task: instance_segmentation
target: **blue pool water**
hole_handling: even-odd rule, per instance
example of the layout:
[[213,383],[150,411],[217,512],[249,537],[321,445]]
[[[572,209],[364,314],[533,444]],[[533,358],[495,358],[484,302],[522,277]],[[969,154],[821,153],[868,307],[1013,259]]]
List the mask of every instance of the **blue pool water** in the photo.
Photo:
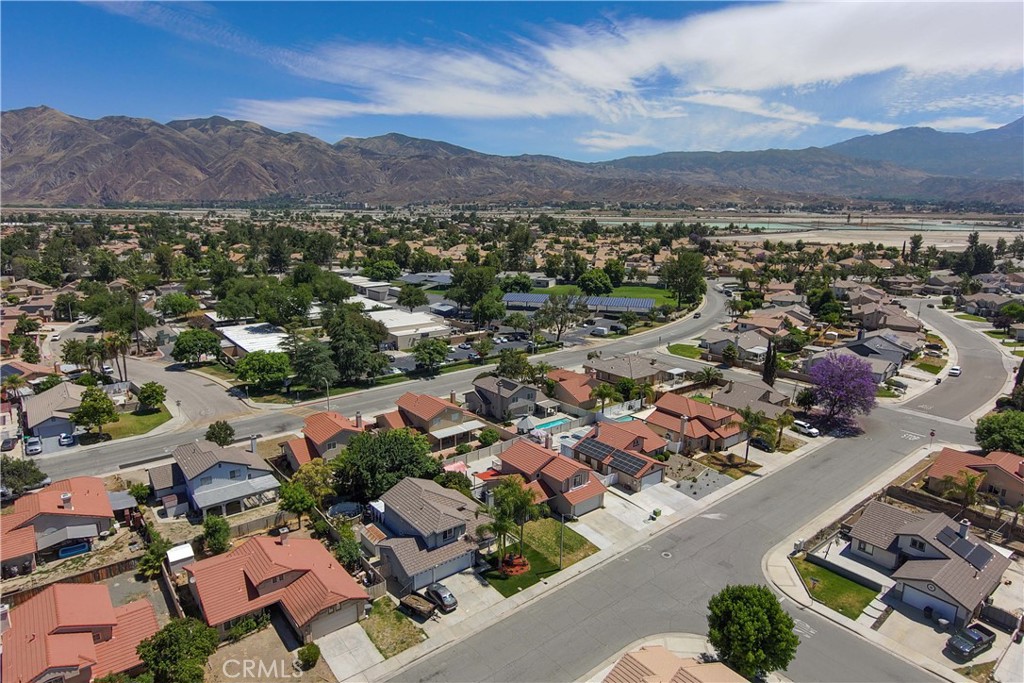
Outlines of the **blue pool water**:
[[625,422],[632,421],[634,418],[631,416],[625,416],[618,418],[614,421],[619,422]]
[[538,424],[536,428],[544,429],[564,424],[571,420],[568,418],[561,418],[548,422]]

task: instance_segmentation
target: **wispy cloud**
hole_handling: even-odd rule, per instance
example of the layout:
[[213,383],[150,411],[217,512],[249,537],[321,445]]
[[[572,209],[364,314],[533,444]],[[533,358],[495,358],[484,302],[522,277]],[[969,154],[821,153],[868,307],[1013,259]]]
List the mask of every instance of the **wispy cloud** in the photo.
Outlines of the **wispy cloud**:
[[[1019,74],[1023,68],[1024,6],[1020,3],[931,3],[903,2],[791,3],[738,5],[673,20],[610,17],[585,25],[536,27],[530,34],[506,35],[499,46],[477,41],[456,45],[337,42],[310,46],[264,45],[224,22],[210,5],[143,3],[104,3],[103,8],[186,39],[217,46],[264,61],[301,78],[342,88],[344,97],[309,96],[290,99],[243,98],[229,104],[229,113],[275,126],[306,127],[345,117],[418,115],[456,119],[506,119],[572,117],[591,121],[597,127],[573,139],[588,152],[654,145],[650,135],[636,133],[642,123],[686,117],[690,131],[703,129],[717,136],[701,146],[765,135],[788,137],[819,127],[879,132],[914,123],[918,111],[951,113],[932,122],[948,129],[962,129],[986,121],[992,107],[1021,106],[1019,95],[996,93],[936,97],[920,91],[911,97],[930,104],[916,109],[898,100],[909,96],[893,92],[892,99],[837,116],[825,114],[824,104],[835,92],[869,78],[964,83],[979,75]],[[738,114],[727,131],[707,108]]]

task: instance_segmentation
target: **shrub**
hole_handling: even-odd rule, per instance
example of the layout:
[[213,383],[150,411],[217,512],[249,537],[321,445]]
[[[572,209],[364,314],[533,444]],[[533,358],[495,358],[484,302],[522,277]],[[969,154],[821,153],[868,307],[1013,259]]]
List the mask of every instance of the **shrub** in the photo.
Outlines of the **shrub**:
[[320,648],[314,643],[308,643],[300,648],[297,654],[300,666],[305,671],[314,667],[320,658]]
[[230,642],[236,642],[246,635],[266,627],[270,622],[270,618],[268,613],[264,612],[255,617],[251,615],[247,616],[239,622],[228,631],[228,635]]
[[461,455],[466,454],[472,451],[472,447],[469,444],[463,443],[456,446],[455,453]]
[[312,534],[316,537],[322,539],[328,538],[330,526],[327,522],[321,519],[316,519],[312,525]]
[[149,497],[150,489],[149,485],[141,482],[130,485],[128,490],[129,494],[135,499],[138,504],[144,504]]
[[485,447],[489,446],[495,443],[500,439],[500,436],[496,429],[489,427],[480,432],[479,437],[480,444]]

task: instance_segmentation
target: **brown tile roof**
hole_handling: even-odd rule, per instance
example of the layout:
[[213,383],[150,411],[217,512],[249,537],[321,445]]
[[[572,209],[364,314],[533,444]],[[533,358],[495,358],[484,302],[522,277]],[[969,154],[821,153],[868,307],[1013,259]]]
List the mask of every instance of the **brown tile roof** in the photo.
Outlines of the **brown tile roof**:
[[378,428],[385,429],[399,429],[409,426],[402,414],[398,409],[387,413],[380,414],[376,418]]
[[561,369],[557,369],[549,372],[546,376],[555,381],[578,402],[582,403],[591,399],[591,390],[602,382],[588,375],[567,370]]
[[399,482],[380,497],[381,501],[400,516],[422,536],[427,536],[447,530],[462,524],[466,525],[467,533],[474,534],[477,526],[483,523],[476,514],[479,504],[457,491],[443,487],[431,480],[407,477]]
[[948,476],[959,478],[960,473],[969,470],[984,472],[990,469],[998,469],[1015,479],[1024,487],[1024,478],[1021,473],[1021,465],[1024,461],[1024,457],[1009,452],[993,451],[983,457],[945,447],[927,471],[927,476],[931,478],[942,479]]
[[678,417],[683,415],[693,418],[703,418],[714,421],[726,420],[733,421],[737,419],[736,413],[730,410],[716,406],[703,403],[677,394],[669,393],[662,395],[654,405],[661,411],[667,412]]
[[920,520],[920,515],[902,509],[874,499],[864,509],[863,513],[851,529],[850,535],[853,539],[866,542],[874,546],[887,550],[897,542],[897,532],[911,522]]
[[395,402],[398,408],[425,421],[429,421],[447,409],[455,409],[462,412],[460,407],[446,400],[425,394],[416,394],[408,391]]
[[580,487],[574,488],[563,494],[565,499],[572,505],[576,505],[584,501],[603,494],[608,490],[592,473],[588,478],[587,483]]
[[329,412],[325,411],[311,415],[305,419],[303,433],[317,444],[323,444],[342,431],[352,432],[361,432],[364,428],[357,428],[354,423],[346,417],[336,412]]
[[[369,597],[318,540],[291,538],[284,546],[279,539],[261,536],[250,539],[227,553],[188,565],[184,568],[193,578],[207,624],[217,625],[260,608],[279,603],[301,628],[323,610],[348,600],[364,600]],[[271,578],[295,571],[302,572],[299,578],[263,595],[256,593],[256,585]]]
[[311,461],[315,451],[308,437],[299,437],[285,442],[285,446],[291,453],[296,462],[299,467]]
[[521,439],[499,455],[500,460],[530,477],[535,477],[546,464],[555,456],[554,452],[543,448],[537,445]]
[[[667,442],[641,421],[631,421],[622,423],[608,422],[602,423],[600,433],[597,440],[610,446],[623,450],[646,453],[653,452],[666,446]],[[639,440],[637,447],[631,446]]]
[[187,478],[192,480],[219,463],[246,464],[249,468],[269,472],[271,468],[258,455],[237,447],[221,447],[209,441],[202,440],[180,445],[173,451],[173,456]]
[[159,629],[154,607],[148,600],[141,599],[114,609],[117,625],[113,628],[111,639],[96,644],[98,663],[93,669],[93,679],[129,670],[139,666],[142,662],[137,652],[138,644],[155,634]]
[[680,657],[659,645],[647,645],[622,656],[604,679],[604,683],[743,683],[747,680],[719,662],[709,663],[700,663],[693,659]]

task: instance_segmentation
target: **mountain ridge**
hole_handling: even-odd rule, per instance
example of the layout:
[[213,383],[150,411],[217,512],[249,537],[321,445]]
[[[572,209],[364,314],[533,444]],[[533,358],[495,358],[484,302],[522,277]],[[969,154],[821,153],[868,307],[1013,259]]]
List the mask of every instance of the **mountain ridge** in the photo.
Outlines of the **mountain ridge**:
[[[672,152],[585,163],[541,154],[506,156],[487,154],[445,142],[392,133],[366,138],[344,138],[333,144],[305,133],[276,131],[253,122],[214,117],[159,122],[142,118],[112,116],[89,120],[43,106],[3,112],[0,139],[3,158],[1,184],[5,202],[71,205],[196,201],[245,201],[277,196],[298,198],[329,197],[344,201],[406,203],[427,201],[546,202],[585,201],[663,202],[700,204],[717,201],[804,201],[811,197],[835,199],[871,197],[953,202],[978,201],[1012,204],[1023,203],[1019,180],[1024,170],[1024,118],[1000,128],[968,134],[941,133],[930,129],[902,129],[877,136],[862,136],[832,146],[740,152]],[[956,163],[937,164],[942,155],[929,149],[956,150]]]

